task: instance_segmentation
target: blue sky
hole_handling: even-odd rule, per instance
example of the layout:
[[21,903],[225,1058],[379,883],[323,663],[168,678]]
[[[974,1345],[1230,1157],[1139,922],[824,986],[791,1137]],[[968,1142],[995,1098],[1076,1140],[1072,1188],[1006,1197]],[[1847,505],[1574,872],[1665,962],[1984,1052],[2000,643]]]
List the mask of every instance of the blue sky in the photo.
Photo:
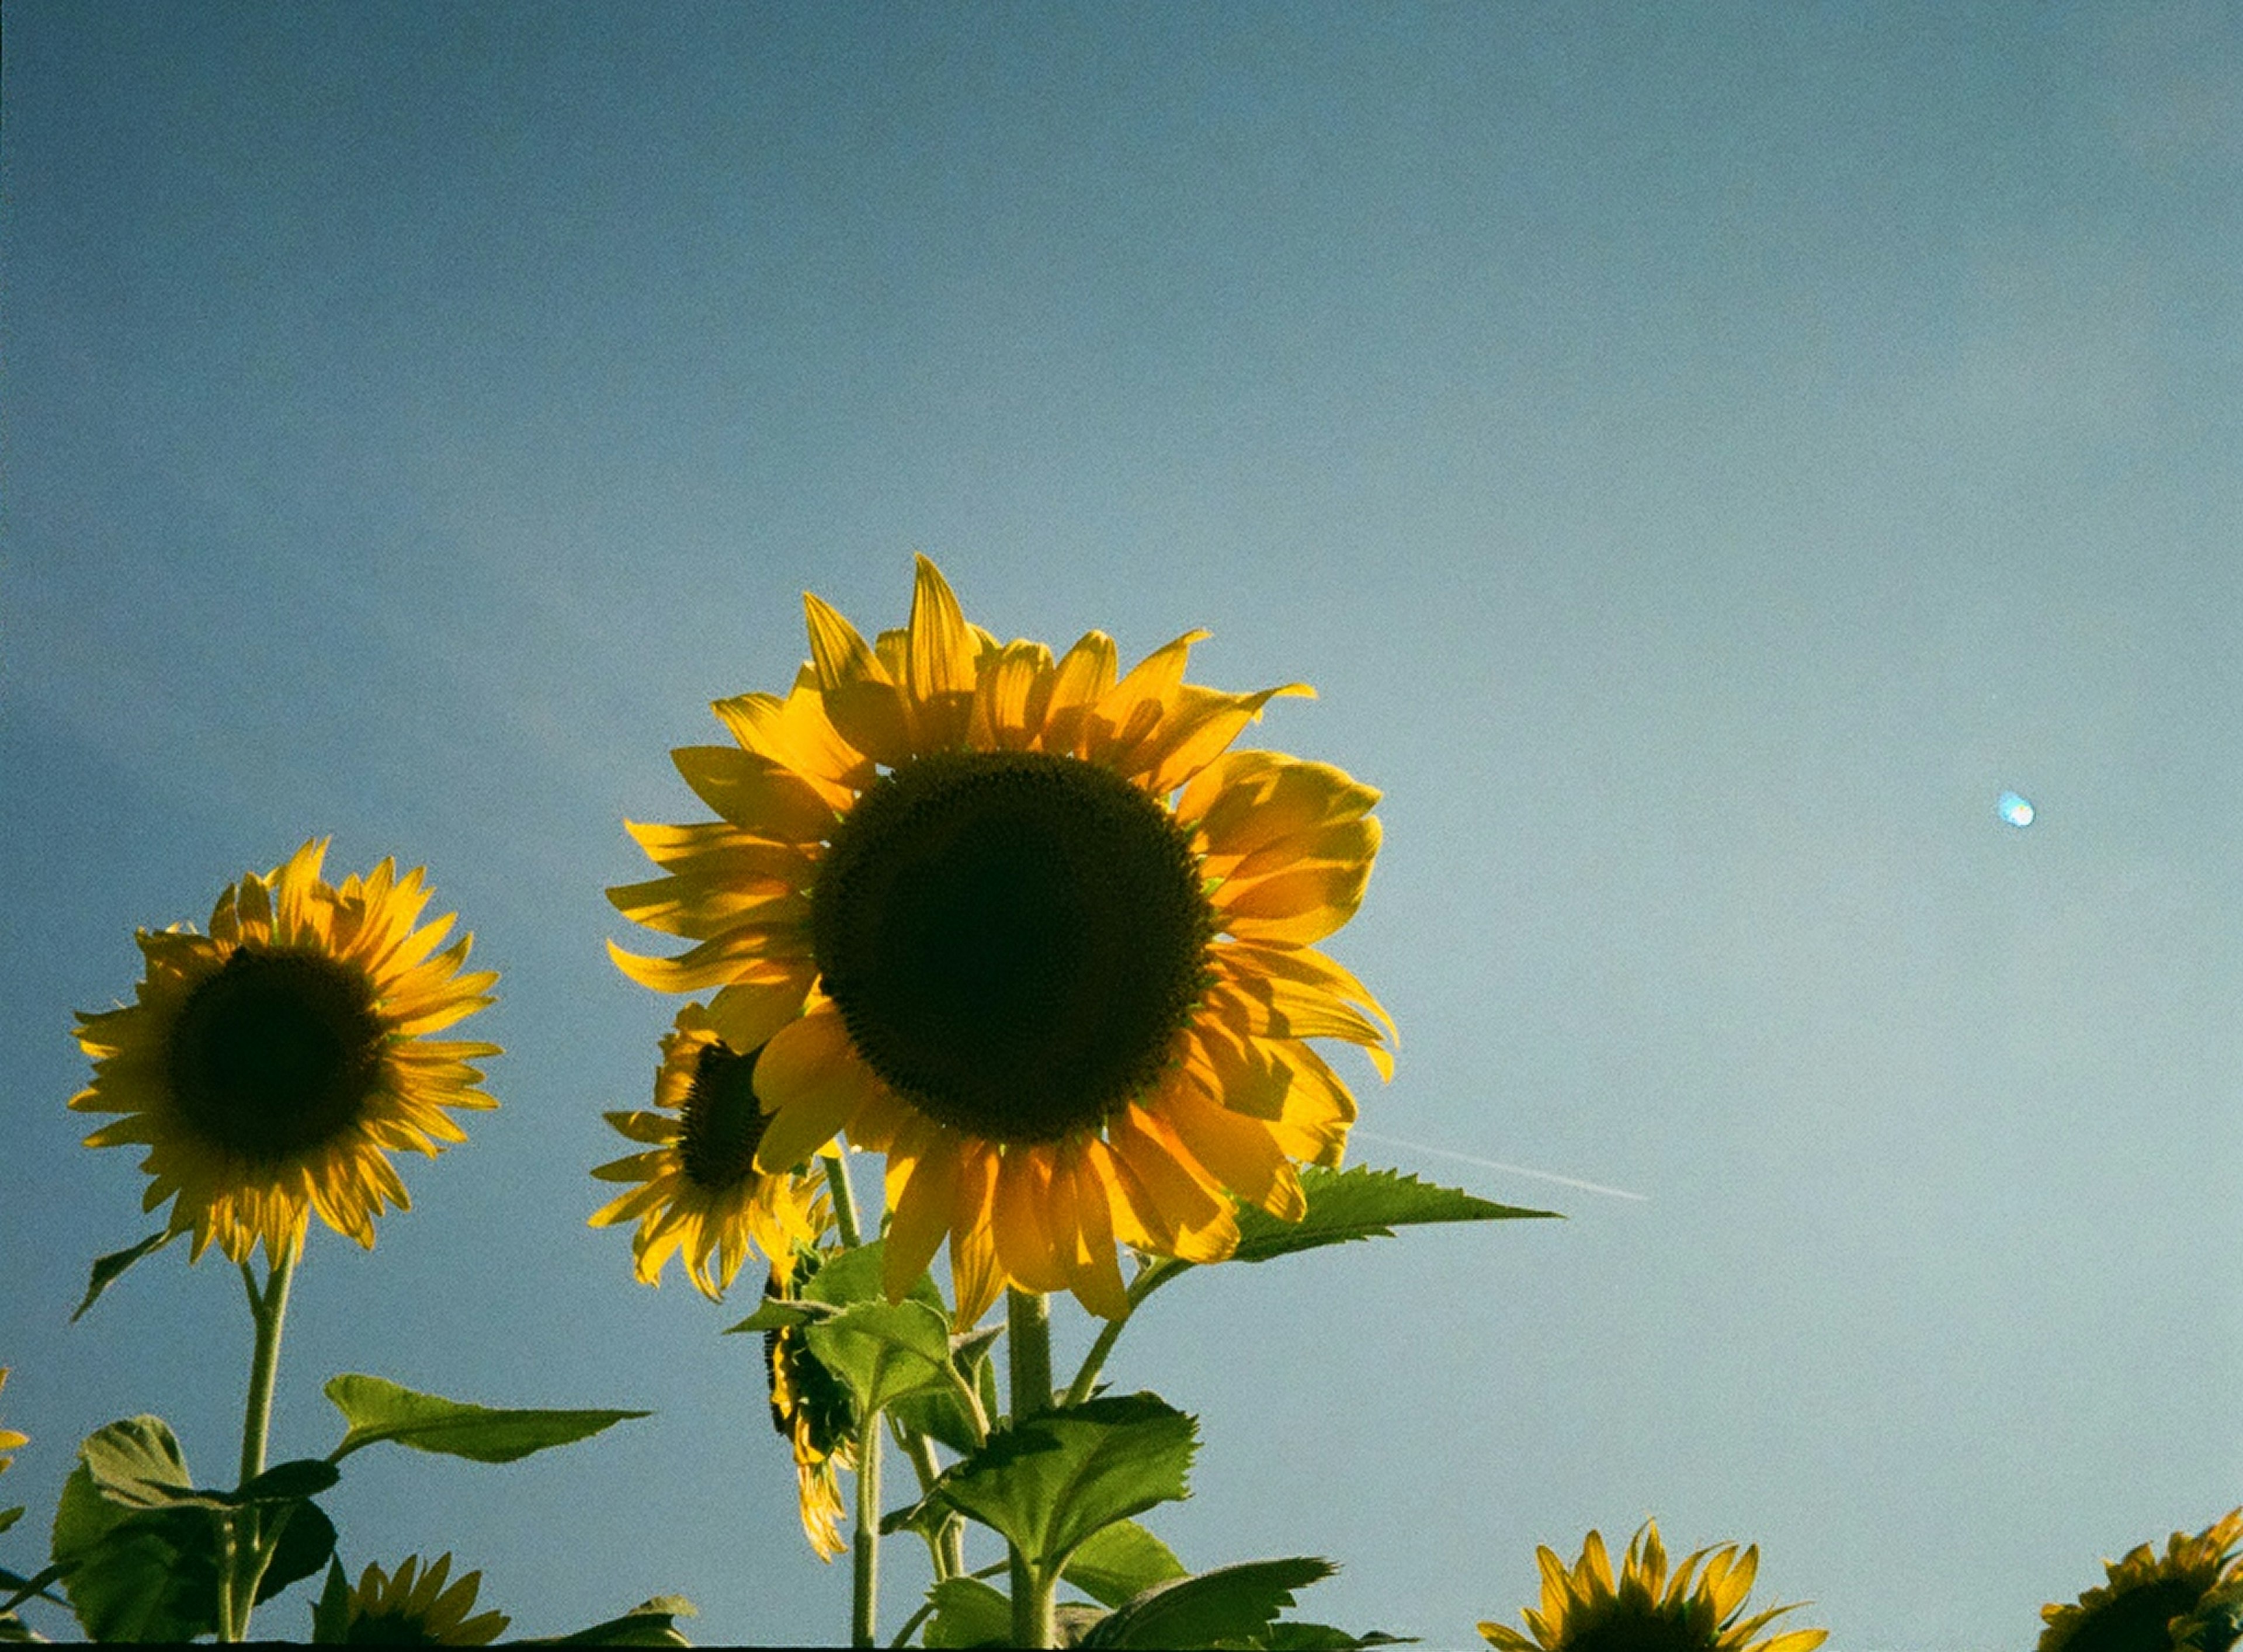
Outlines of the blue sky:
[[[10,6],[5,73],[5,516],[0,584],[0,873],[10,899],[0,983],[3,1419],[34,1436],[5,1487],[43,1522],[79,1434],[119,1414],[163,1412],[201,1464],[229,1462],[248,1338],[232,1273],[167,1253],[69,1328],[88,1260],[143,1231],[131,1156],[83,1152],[69,1012],[130,995],[135,926],[202,919],[225,881],[333,833],[333,867],[421,862],[504,980],[482,1034],[508,1046],[467,1147],[403,1167],[415,1201],[368,1255],[323,1234],[298,1281],[275,1432],[283,1455],[332,1443],[320,1381],[349,1368],[488,1403],[644,1406],[660,1416],[511,1468],[362,1455],[333,1503],[351,1566],[451,1547],[525,1633],[557,1632],[667,1588],[698,1600],[706,1639],[834,1638],[848,1579],[809,1557],[738,1314],[631,1283],[622,1237],[586,1229],[610,1108],[643,1105],[670,1005],[614,974],[603,886],[643,875],[620,821],[698,818],[666,752],[717,738],[707,701],[790,679],[808,587],[869,629],[901,623],[915,548],[940,562],[976,621],[1061,644],[1095,625],[1135,654],[1204,624],[1196,677],[1236,689],[1306,678],[1323,698],[1274,706],[1262,736],[1382,786],[1387,841],[1362,915],[1333,944],[1402,1025],[1393,1085],[1358,1067],[1366,1131],[1643,1192],[1623,1202],[1364,1141],[1357,1155],[1572,1216],[1202,1274],[1156,1298],[1116,1371],[1202,1417],[1199,1495],[1155,1523],[1191,1564],[1307,1552],[1344,1562],[1309,1614],[1455,1644],[1532,1598],[1532,1549],[1658,1517],[1674,1545],[1758,1540],[1768,1598],[1812,1598],[1837,1648],[2015,1647],[2109,1554],[2243,1500],[2243,1266],[2232,1239],[2243,1139],[2243,35],[2232,6]],[[2024,833],[1995,816],[2009,787],[2040,810]]]

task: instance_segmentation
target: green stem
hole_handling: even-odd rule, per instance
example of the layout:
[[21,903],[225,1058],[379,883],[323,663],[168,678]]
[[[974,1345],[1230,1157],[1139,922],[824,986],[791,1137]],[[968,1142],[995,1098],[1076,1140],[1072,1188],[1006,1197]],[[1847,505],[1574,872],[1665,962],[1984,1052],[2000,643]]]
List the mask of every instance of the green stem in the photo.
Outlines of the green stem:
[[879,1532],[881,1515],[880,1470],[883,1438],[878,1413],[864,1420],[858,1446],[856,1529],[854,1536],[852,1646],[860,1648],[875,1647]]
[[[1049,1310],[1047,1298],[1041,1294],[1008,1290],[1008,1371],[1013,1426],[1052,1408]],[[1012,1596],[1012,1645],[1020,1648],[1043,1649],[1056,1646],[1054,1604],[1057,1577],[1045,1577],[1031,1558],[1014,1547],[1010,1548],[1009,1566]]]
[[[290,1289],[299,1253],[299,1243],[291,1240],[272,1261],[261,1291],[247,1260],[239,1264],[254,1324],[254,1340],[239,1463],[239,1481],[245,1487],[266,1468],[274,1386]],[[269,1535],[257,1510],[243,1509],[226,1513],[225,1552],[220,1568],[219,1613],[221,1639],[236,1642],[246,1639],[256,1593],[278,1537],[278,1527]]]
[[[931,1441],[926,1435],[907,1430],[892,1416],[889,1420],[898,1442],[912,1463],[924,1498],[931,1494],[942,1470]],[[963,1571],[961,1524],[954,1515],[945,1521],[937,1531],[926,1533],[936,1581],[940,1582]]]
[[862,1242],[858,1211],[845,1165],[839,1152],[823,1155],[820,1161],[827,1181],[837,1229],[844,1246],[855,1247]]
[[1064,1396],[1063,1404],[1072,1406],[1087,1401],[1120,1334],[1142,1301],[1159,1285],[1190,1264],[1162,1257],[1152,1260],[1138,1271],[1127,1292],[1128,1311],[1120,1318],[1105,1322]]

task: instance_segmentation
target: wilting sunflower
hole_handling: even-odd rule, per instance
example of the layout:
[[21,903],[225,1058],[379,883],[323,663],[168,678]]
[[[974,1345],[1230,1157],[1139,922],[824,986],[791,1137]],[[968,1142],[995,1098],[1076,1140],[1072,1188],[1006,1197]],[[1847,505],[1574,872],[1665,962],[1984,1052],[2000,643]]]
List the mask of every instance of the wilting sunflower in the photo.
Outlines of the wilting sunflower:
[[369,1564],[348,1597],[345,1643],[400,1646],[472,1646],[490,1643],[511,1622],[508,1615],[493,1610],[471,1617],[482,1574],[477,1569],[446,1584],[452,1557],[448,1552],[421,1571],[419,1556],[408,1557],[393,1575],[385,1575],[379,1566]]
[[1293,1162],[1337,1164],[1356,1110],[1351,1093],[1306,1039],[1354,1042],[1388,1074],[1392,1025],[1360,981],[1313,947],[1357,910],[1379,840],[1375,792],[1332,767],[1268,752],[1226,750],[1270,699],[1302,685],[1233,695],[1183,682],[1191,631],[1117,678],[1115,644],[1092,631],[1055,662],[1047,647],[969,627],[940,572],[921,557],[909,624],[868,644],[839,613],[806,595],[812,658],[785,698],[750,693],[713,706],[736,744],[675,752],[680,773],[721,819],[701,824],[629,827],[666,875],[609,893],[630,919],[698,944],[675,960],[613,954],[625,974],[659,991],[717,988],[710,1023],[735,1049],[763,1048],[754,1086],[770,1118],[756,1163],[772,1174],[800,1163],[839,1134],[887,1156],[886,1289],[899,1299],[947,1236],[960,1318],[977,1319],[1003,1287],[1074,1292],[1109,1318],[1127,1311],[1115,1242],[1200,1262],[1222,1260],[1237,1243],[1231,1195],[1294,1220],[1305,1207]]
[[410,1148],[429,1155],[466,1137],[444,1109],[495,1107],[470,1061],[500,1053],[497,1046],[428,1038],[488,1003],[495,973],[461,974],[472,937],[443,946],[452,916],[414,927],[429,896],[419,868],[399,878],[390,860],[333,887],[320,876],[327,840],[309,841],[273,873],[247,875],[219,896],[206,936],[182,926],[137,936],[147,966],[133,1005],[78,1015],[77,1040],[94,1062],[93,1082],[70,1102],[72,1109],[126,1115],[86,1137],[88,1147],[145,1143],[146,1210],[174,1197],[169,1231],[192,1233],[195,1258],[214,1239],[229,1258],[244,1262],[260,1238],[274,1261],[301,1241],[309,1212],[370,1248],[376,1215],[410,1202],[386,1151]]
[[2074,1604],[2047,1604],[2041,1612],[2046,1625],[2037,1644],[2037,1652],[2223,1652],[2235,1642],[2228,1598],[2243,1592],[2243,1554],[2232,1553],[2243,1535],[2243,1507],[2238,1507],[2195,1536],[2174,1531],[2161,1559],[2144,1542],[2116,1562],[2105,1561],[2108,1581],[2081,1595]]
[[761,1050],[741,1052],[725,1042],[698,1003],[680,1009],[672,1031],[663,1036],[654,1097],[658,1111],[610,1112],[605,1116],[620,1134],[652,1149],[597,1167],[591,1174],[603,1180],[641,1183],[589,1217],[594,1227],[639,1221],[632,1243],[638,1279],[657,1285],[671,1254],[680,1252],[695,1286],[713,1300],[730,1286],[753,1244],[768,1258],[785,1258],[797,1242],[812,1243],[822,1225],[811,1181],[784,1170],[772,1175],[756,1169],[755,1156],[767,1123],[751,1084]]
[[[789,1444],[798,1473],[799,1515],[805,1536],[821,1560],[830,1561],[846,1547],[839,1527],[844,1511],[835,1470],[854,1467],[855,1407],[847,1389],[818,1360],[798,1325],[765,1332],[765,1362],[773,1427]],[[764,1294],[782,1300],[792,1297],[817,1267],[818,1255],[812,1251],[774,1262]]]
[[1503,1652],[1811,1652],[1829,1637],[1826,1629],[1795,1629],[1755,1642],[1749,1639],[1782,1614],[1797,1609],[1797,1604],[1772,1608],[1739,1622],[1757,1570],[1757,1545],[1738,1554],[1735,1544],[1694,1552],[1668,1579],[1667,1554],[1652,1521],[1632,1541],[1616,1583],[1599,1532],[1588,1533],[1580,1561],[1571,1569],[1546,1546],[1537,1549],[1543,1585],[1540,1609],[1521,1614],[1535,1639],[1490,1621],[1478,1624],[1479,1633]]

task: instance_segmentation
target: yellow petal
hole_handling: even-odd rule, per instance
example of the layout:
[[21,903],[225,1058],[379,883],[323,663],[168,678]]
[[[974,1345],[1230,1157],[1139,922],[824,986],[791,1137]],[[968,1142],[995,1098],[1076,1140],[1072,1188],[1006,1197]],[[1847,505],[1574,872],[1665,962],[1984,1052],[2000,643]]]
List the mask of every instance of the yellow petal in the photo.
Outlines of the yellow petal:
[[1117,658],[1113,638],[1094,630],[1081,637],[1061,659],[1051,678],[1041,723],[1037,748],[1054,754],[1076,754],[1091,711],[1114,684]]
[[951,1226],[959,1179],[959,1156],[947,1131],[933,1125],[914,1159],[913,1169],[899,1197],[891,1200],[893,1215],[886,1233],[884,1257],[884,1290],[890,1303],[899,1303],[928,1265]]
[[921,751],[952,747],[964,743],[975,685],[977,645],[951,589],[932,561],[921,556],[916,557],[914,594],[909,627],[908,689],[914,705],[917,745]]
[[1264,1125],[1212,1104],[1188,1086],[1178,1084],[1163,1092],[1155,1105],[1197,1159],[1234,1193],[1283,1221],[1296,1221],[1305,1212],[1305,1198],[1297,1176]]
[[994,1203],[994,1232],[1000,1262],[1011,1281],[1022,1290],[1046,1293],[1067,1289],[1067,1278],[1057,1264],[1042,1206],[1048,1192],[1050,1176],[1048,1149],[1034,1147],[1007,1150],[1000,1159]]
[[963,1331],[978,1323],[1004,1289],[1004,1273],[998,1259],[993,1233],[992,1209],[999,1171],[996,1151],[985,1143],[969,1141],[960,1143],[957,1185],[953,1196],[950,1249],[955,1330]]
[[756,1153],[755,1167],[767,1176],[785,1173],[825,1148],[879,1083],[857,1055],[839,1011],[828,1002],[823,1003],[777,1033],[765,1047],[753,1073],[753,1086],[769,1121]]
[[835,807],[798,773],[731,746],[689,746],[672,751],[673,762],[686,782],[704,802],[725,819],[763,837],[792,844],[817,843],[832,833],[836,819]]
[[1039,643],[1016,641],[1006,645],[980,671],[969,725],[968,743],[978,750],[1021,750],[1032,745],[1043,723],[1041,710],[1033,708],[1034,693],[1041,682],[1048,689],[1048,680],[1054,669],[1047,649]]
[[1130,1311],[1117,1260],[1114,1227],[1108,1208],[1107,1180],[1078,1146],[1063,1156],[1061,1169],[1073,1183],[1073,1208],[1076,1238],[1071,1282],[1076,1297],[1092,1311],[1110,1321],[1124,1318]]

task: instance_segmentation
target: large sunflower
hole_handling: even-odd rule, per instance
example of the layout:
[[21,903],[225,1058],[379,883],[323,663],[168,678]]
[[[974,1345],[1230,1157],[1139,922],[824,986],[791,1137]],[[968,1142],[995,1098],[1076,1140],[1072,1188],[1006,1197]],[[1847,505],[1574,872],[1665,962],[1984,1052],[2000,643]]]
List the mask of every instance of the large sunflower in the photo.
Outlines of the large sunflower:
[[2243,1602],[2243,1554],[2233,1553],[2243,1534],[2243,1507],[2237,1508],[2195,1535],[2172,1532],[2164,1557],[2157,1556],[2145,1542],[2115,1562],[2105,1561],[2107,1582],[2082,1594],[2074,1603],[2046,1605],[2041,1613],[2046,1625],[2036,1646],[2038,1652],[2224,1652],[2237,1641],[2233,1624]]
[[1522,1612],[1535,1640],[1492,1621],[1478,1625],[1481,1635],[1503,1652],[1812,1652],[1828,1638],[1827,1629],[1794,1629],[1755,1642],[1749,1638],[1797,1604],[1770,1608],[1740,1622],[1757,1569],[1757,1545],[1739,1554],[1734,1544],[1694,1552],[1667,1578],[1667,1559],[1654,1521],[1648,1521],[1631,1542],[1616,1583],[1599,1532],[1588,1533],[1581,1558],[1572,1569],[1547,1546],[1537,1549],[1543,1585],[1540,1609]]
[[1390,1073],[1392,1024],[1356,977],[1313,947],[1358,906],[1379,839],[1376,792],[1325,765],[1228,746],[1272,698],[1303,686],[1229,694],[1183,682],[1191,631],[1117,678],[1113,640],[1092,631],[1055,662],[1047,647],[969,627],[941,574],[920,557],[909,626],[867,644],[839,613],[806,594],[811,657],[786,698],[749,693],[713,706],[736,744],[675,752],[680,773],[721,819],[703,824],[629,827],[665,875],[609,892],[630,919],[698,944],[674,960],[612,952],[625,974],[658,991],[717,991],[710,1023],[736,1049],[764,1048],[753,1082],[770,1120],[756,1156],[766,1173],[786,1171],[843,1132],[887,1159],[887,1292],[899,1298],[947,1236],[960,1316],[977,1319],[1002,1289],[1068,1290],[1108,1318],[1127,1311],[1115,1242],[1200,1262],[1223,1259],[1237,1242],[1229,1195],[1292,1220],[1305,1208],[1293,1161],[1336,1165],[1357,1109],[1348,1089],[1305,1039],[1351,1041]]
[[302,1239],[309,1211],[370,1248],[376,1215],[410,1201],[386,1152],[410,1148],[431,1156],[466,1136],[444,1109],[495,1107],[470,1061],[500,1053],[497,1046],[428,1038],[488,1003],[495,973],[461,974],[472,937],[443,946],[452,916],[414,927],[429,896],[419,868],[399,878],[390,860],[333,887],[321,878],[325,839],[310,841],[270,874],[249,873],[219,896],[206,936],[181,926],[137,936],[147,966],[132,1005],[78,1015],[77,1040],[94,1062],[93,1082],[70,1102],[72,1109],[126,1115],[86,1137],[87,1146],[146,1144],[145,1210],[174,1198],[168,1231],[192,1233],[195,1258],[214,1239],[229,1258],[244,1262],[260,1238],[274,1262]]
[[751,1084],[760,1051],[736,1051],[716,1032],[702,1006],[688,1003],[662,1041],[663,1059],[654,1086],[657,1111],[610,1112],[605,1116],[619,1133],[651,1149],[601,1165],[591,1173],[602,1180],[641,1183],[590,1217],[594,1227],[639,1220],[633,1243],[637,1275],[643,1283],[657,1285],[671,1254],[681,1252],[690,1278],[703,1293],[715,1300],[730,1286],[753,1244],[771,1258],[785,1258],[796,1242],[812,1243],[822,1224],[810,1181],[785,1170],[769,1175],[756,1169],[755,1153],[767,1125]]

